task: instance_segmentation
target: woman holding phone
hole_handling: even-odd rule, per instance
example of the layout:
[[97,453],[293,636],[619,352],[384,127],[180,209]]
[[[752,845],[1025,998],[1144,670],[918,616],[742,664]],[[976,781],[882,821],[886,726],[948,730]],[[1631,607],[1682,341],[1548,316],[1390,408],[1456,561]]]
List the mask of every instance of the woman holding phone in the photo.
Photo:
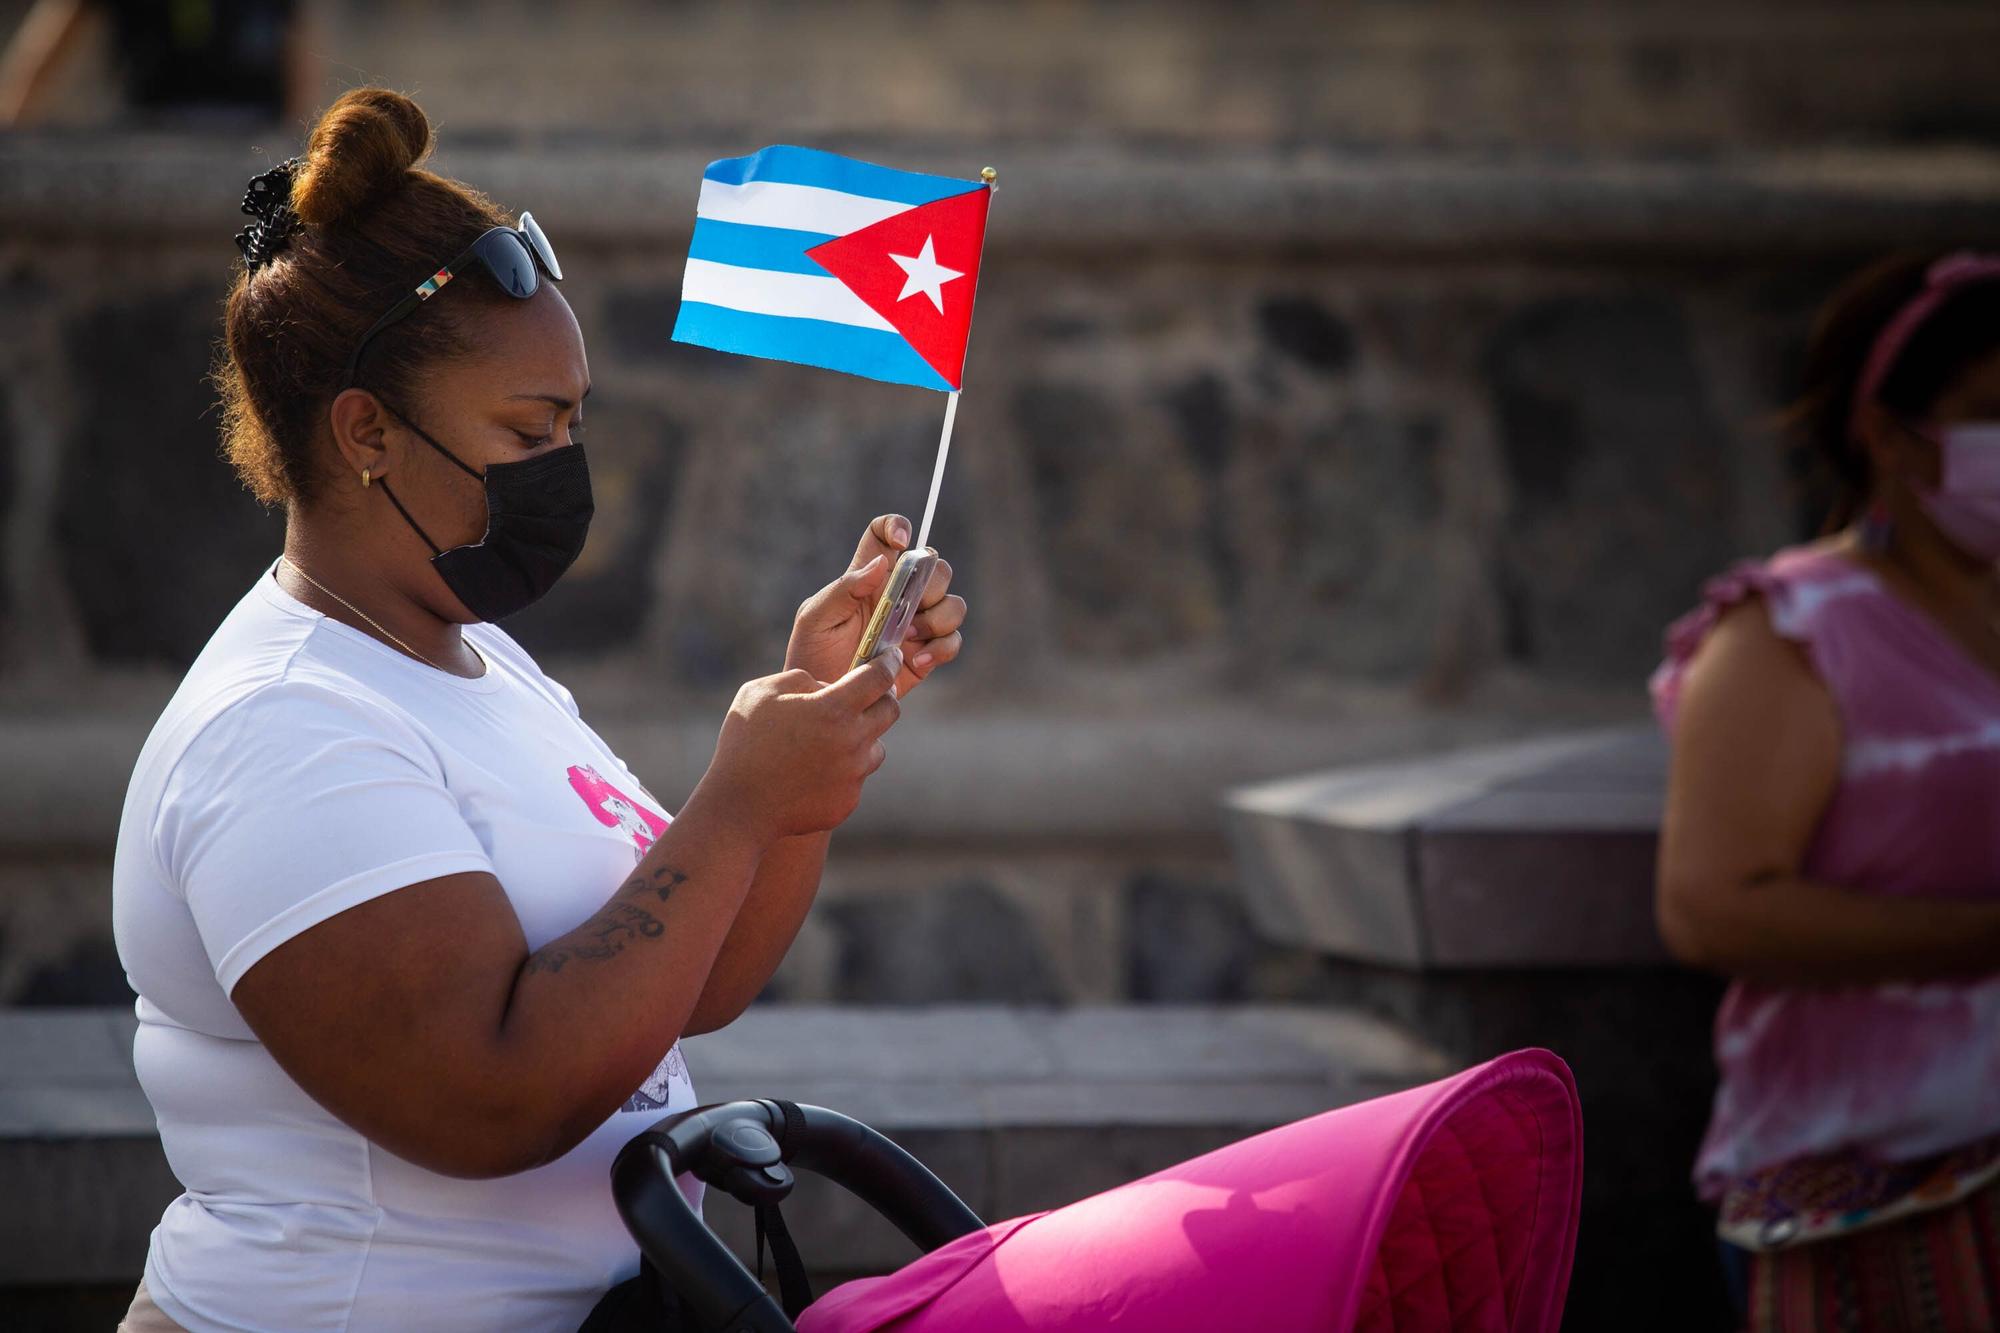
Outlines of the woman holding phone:
[[478,192],[419,168],[433,141],[424,112],[397,92],[350,91],[313,126],[304,155],[253,181],[219,364],[227,453],[253,493],[287,511],[285,553],[260,573],[192,666],[139,756],[121,820],[114,877],[115,938],[139,1001],[135,1061],[183,1192],[160,1220],[125,1330],[570,1329],[639,1262],[606,1187],[611,1156],[641,1126],[696,1102],[678,1039],[729,1024],[767,982],[812,903],[831,831],[853,811],[906,693],[959,652],[965,607],[941,561],[904,648],[847,669],[889,567],[910,539],[906,520],[884,515],[863,534],[849,569],[800,606],[781,673],[744,683],[722,724],[712,764],[672,817],[496,620],[543,595],[580,552],[592,510],[581,436],[591,376],[552,245],[528,213],[513,222]]

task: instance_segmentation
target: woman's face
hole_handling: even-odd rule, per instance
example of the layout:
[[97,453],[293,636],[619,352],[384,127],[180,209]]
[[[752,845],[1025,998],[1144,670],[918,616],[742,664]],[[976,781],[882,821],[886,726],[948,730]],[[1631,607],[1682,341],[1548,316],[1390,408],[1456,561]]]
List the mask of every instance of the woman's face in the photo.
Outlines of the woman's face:
[[583,400],[591,385],[581,332],[570,308],[552,282],[544,282],[528,300],[488,300],[475,311],[470,354],[424,368],[406,400],[381,397],[363,387],[338,393],[328,412],[333,445],[323,498],[314,503],[343,529],[342,544],[354,559],[401,583],[441,617],[463,621],[463,610],[426,568],[435,552],[372,481],[380,480],[439,550],[477,543],[486,535],[488,516],[484,484],[426,443],[418,428],[475,474],[494,463],[525,459],[570,446],[583,425]]
[[393,414],[400,413],[476,473],[491,464],[524,459],[571,445],[583,426],[583,401],[591,388],[582,335],[571,309],[552,282],[544,282],[528,300],[484,306],[492,314],[478,333],[478,353],[428,370],[413,401],[394,403],[383,427],[384,475],[425,532],[443,549],[481,541],[488,524],[483,484],[453,465]]

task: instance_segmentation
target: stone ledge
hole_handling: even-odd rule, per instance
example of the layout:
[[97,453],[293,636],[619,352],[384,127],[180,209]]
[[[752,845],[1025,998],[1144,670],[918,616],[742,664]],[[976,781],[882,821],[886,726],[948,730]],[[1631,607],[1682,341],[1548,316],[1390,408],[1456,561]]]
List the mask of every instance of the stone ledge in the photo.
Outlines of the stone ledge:
[[1650,726],[1569,734],[1384,765],[1360,766],[1238,789],[1226,801],[1230,836],[1253,919],[1269,939],[1330,954],[1419,968],[1660,964],[1668,960],[1653,923],[1653,866],[1667,762],[1666,745]]
[[[1549,720],[1526,708],[1520,716],[1388,706],[1301,717],[1193,701],[1171,717],[951,711],[940,695],[915,695],[890,743],[890,757],[840,838],[1006,839],[1026,837],[1220,839],[1219,797],[1228,785],[1329,763],[1364,761],[1519,735]],[[0,752],[11,760],[0,772],[0,854],[45,848],[110,849],[134,761],[153,722],[152,716],[89,714],[53,716],[0,714]],[[595,727],[671,807],[699,780],[712,753],[726,700],[686,706],[687,723],[642,720],[585,707]]]
[[[770,1095],[832,1106],[878,1126],[914,1152],[990,1220],[1071,1201],[1273,1125],[1443,1076],[1450,1065],[1434,1048],[1391,1025],[1357,1013],[1290,1008],[1114,1007],[1035,1011],[966,1005],[908,1010],[763,1005],[722,1032],[689,1040],[688,1054],[703,1101]],[[0,1010],[0,1286],[137,1280],[151,1227],[178,1188],[160,1153],[153,1117],[131,1069],[129,1009]],[[836,1188],[808,1181],[787,1213],[811,1266],[825,1275],[887,1270],[912,1257],[907,1241]],[[708,1210],[720,1235],[748,1254],[749,1213],[720,1198]]]
[[[1580,251],[1788,254],[1983,241],[2000,218],[2000,152],[1972,147],[1825,150],[1687,157],[1334,152],[1144,146],[1114,149],[999,142],[968,148],[910,139],[827,145],[917,168],[970,176],[990,160],[1002,170],[989,248],[1226,250],[1279,247],[1322,252],[1573,255]],[[70,239],[133,235],[227,244],[244,181],[279,155],[232,140],[154,134],[40,132],[0,137],[0,235],[36,233]],[[446,147],[436,169],[470,180],[504,203],[538,199],[554,233],[600,244],[681,247],[691,227],[701,171],[717,149],[674,143],[567,142],[538,149],[527,144]]]

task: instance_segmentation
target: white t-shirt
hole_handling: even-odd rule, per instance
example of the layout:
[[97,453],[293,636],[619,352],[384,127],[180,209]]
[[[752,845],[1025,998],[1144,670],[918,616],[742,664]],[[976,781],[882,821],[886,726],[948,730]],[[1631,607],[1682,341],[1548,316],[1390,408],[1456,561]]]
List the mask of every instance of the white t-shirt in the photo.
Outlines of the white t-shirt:
[[172,1168],[185,1189],[152,1233],[145,1282],[164,1312],[196,1333],[224,1330],[574,1330],[607,1287],[637,1272],[638,1255],[609,1194],[609,1167],[618,1148],[656,1118],[696,1104],[678,1044],[617,1114],[561,1159],[505,1179],[461,1180],[430,1172],[386,1152],[324,1110],[282,1071],[227,998],[245,971],[282,942],[362,901],[449,873],[488,870],[500,881],[532,950],[586,921],[614,894],[670,817],[579,715],[574,701],[505,631],[484,623],[463,630],[489,667],[477,680],[438,671],[307,607],[277,585],[271,566],[222,622],[159,719],[137,761],[122,815],[114,871],[114,936],[137,1001],[136,1065]]

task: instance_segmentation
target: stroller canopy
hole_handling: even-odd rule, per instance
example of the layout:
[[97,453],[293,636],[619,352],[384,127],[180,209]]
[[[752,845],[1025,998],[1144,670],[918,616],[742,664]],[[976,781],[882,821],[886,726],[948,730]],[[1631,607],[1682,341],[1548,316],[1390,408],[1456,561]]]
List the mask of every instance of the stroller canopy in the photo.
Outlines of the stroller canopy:
[[1066,1207],[1000,1223],[962,1237],[889,1275],[844,1284],[808,1307],[797,1321],[800,1333],[1046,1333],[1127,1328],[1155,1333],[1204,1333],[1223,1328],[1270,1330],[1556,1330],[1560,1320],[1573,1254],[1581,1187],[1581,1119],[1569,1068],[1548,1051],[1525,1049],[1436,1083],[1330,1112],[1267,1132]]

